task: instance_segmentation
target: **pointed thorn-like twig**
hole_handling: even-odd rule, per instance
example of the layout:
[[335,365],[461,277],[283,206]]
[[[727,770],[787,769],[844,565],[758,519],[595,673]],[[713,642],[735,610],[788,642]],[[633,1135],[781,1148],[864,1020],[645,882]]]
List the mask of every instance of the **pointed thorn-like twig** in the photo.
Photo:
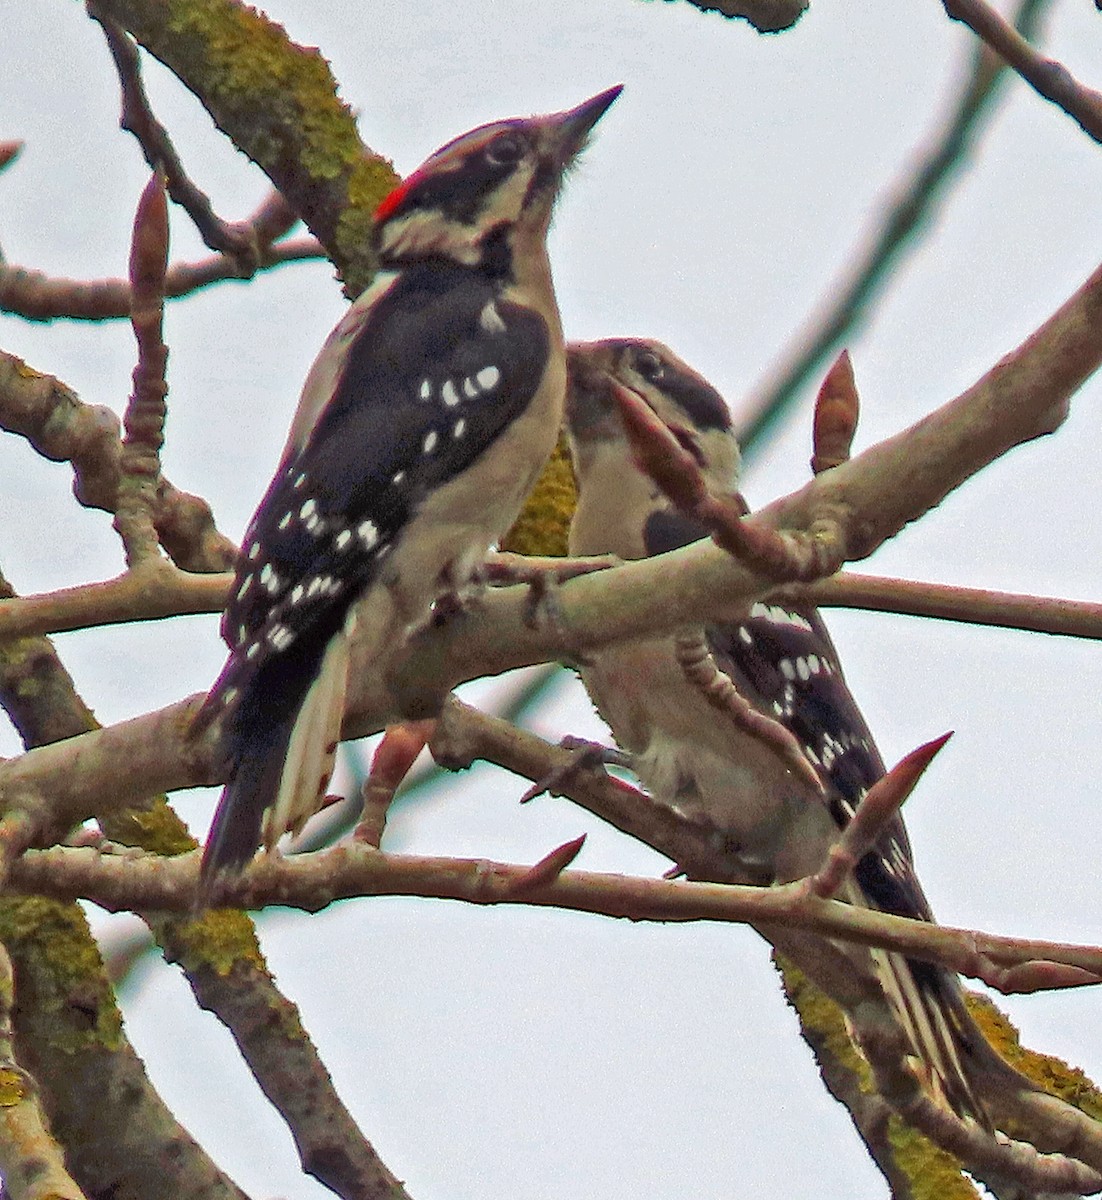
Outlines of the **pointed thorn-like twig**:
[[0,171],[12,164],[19,155],[24,147],[24,142],[20,140],[8,140],[4,141],[0,141]]
[[514,896],[553,882],[578,856],[586,840],[584,834],[559,846],[535,864],[508,888],[508,895]]
[[889,822],[897,813],[932,760],[952,735],[951,731],[923,745],[907,755],[872,787],[861,801],[853,817],[836,843],[832,846],[822,867],[808,882],[809,890],[821,898],[831,898],[836,894],[859,861],[875,844]]
[[848,350],[843,349],[825,377],[817,395],[813,425],[813,455],[811,459],[811,470],[815,475],[849,460],[859,415],[859,400],[852,363]]
[[741,495],[713,494],[697,461],[639,396],[613,379],[610,384],[638,467],[649,476],[679,509],[704,524],[720,547],[752,569],[777,581],[810,581],[833,573],[841,563],[841,551],[834,538],[781,532],[761,522],[744,520],[747,509]]

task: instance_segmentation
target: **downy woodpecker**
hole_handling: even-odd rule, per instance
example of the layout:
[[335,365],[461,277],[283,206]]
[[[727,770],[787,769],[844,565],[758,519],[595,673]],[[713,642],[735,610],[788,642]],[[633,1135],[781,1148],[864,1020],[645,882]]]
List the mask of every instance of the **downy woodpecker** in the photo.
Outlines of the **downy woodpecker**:
[[286,830],[297,831],[323,801],[340,732],[353,629],[358,659],[383,670],[385,656],[428,619],[434,600],[467,587],[491,544],[509,529],[555,442],[561,421],[565,381],[564,347],[545,243],[552,209],[566,171],[621,88],[613,88],[564,113],[487,124],[442,147],[380,204],[374,224],[380,273],[333,330],[309,373],[280,464],[244,538],[222,631],[231,653],[197,720],[216,726],[220,757],[228,777],[202,857],[203,888],[248,863],[261,843],[270,850]]
[[[726,881],[766,885],[815,873],[864,794],[885,772],[884,764],[846,682],[829,634],[813,605],[756,602],[741,621],[708,626],[702,633],[717,665],[755,709],[790,730],[822,783],[821,794],[759,739],[722,718],[681,668],[672,635],[624,642],[594,652],[580,673],[590,696],[653,798],[710,830],[730,854],[731,872]],[[715,493],[736,491],[740,457],[727,406],[711,385],[659,342],[623,339],[568,346],[567,417],[579,497],[570,535],[570,553],[638,559],[658,554],[706,537],[707,531],[675,510],[654,482],[635,464],[610,388],[611,380],[637,394],[696,459]],[[979,1069],[1011,1072],[991,1051],[966,1011],[958,978],[945,969],[898,955],[851,945],[847,950],[858,971],[874,976],[934,1098],[986,1126],[988,1118],[972,1077]],[[914,868],[906,830],[897,816],[872,850],[862,858],[840,899],[929,922],[933,917]],[[814,955],[822,943],[811,935],[787,938],[782,948],[814,977]]]

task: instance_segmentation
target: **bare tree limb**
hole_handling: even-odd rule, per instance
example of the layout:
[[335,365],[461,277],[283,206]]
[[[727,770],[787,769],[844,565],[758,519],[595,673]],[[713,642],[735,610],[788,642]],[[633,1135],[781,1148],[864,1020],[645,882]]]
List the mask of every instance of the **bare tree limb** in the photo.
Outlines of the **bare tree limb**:
[[[287,858],[263,855],[238,879],[225,881],[218,902],[251,910],[274,904],[316,912],[338,899],[385,895],[460,900],[475,904],[524,903],[631,919],[663,922],[730,921],[802,930],[829,938],[897,951],[909,957],[938,963],[971,978],[987,979],[989,963],[1001,968],[1047,964],[1071,970],[1045,988],[1102,983],[1102,947],[1009,937],[913,920],[814,896],[800,883],[767,888],[632,877],[567,870],[544,882],[532,883],[532,867],[469,859],[387,854],[362,845],[344,844],[331,850]],[[91,847],[57,847],[28,853],[11,869],[11,888],[59,899],[88,899],[110,911],[159,909],[171,912],[190,912],[196,893],[198,856],[164,858],[139,854],[110,855]]]
[[993,51],[1012,68],[1039,94],[1056,105],[1074,119],[1087,134],[1097,142],[1102,142],[1102,93],[1087,87],[1075,79],[1063,64],[1040,54],[1020,32],[984,0],[943,0],[944,9],[951,18],[966,25]]
[[[782,412],[832,351],[868,320],[874,300],[892,277],[905,252],[912,249],[952,180],[973,149],[1006,74],[1001,58],[982,43],[976,50],[946,119],[942,119],[913,163],[906,168],[890,190],[891,199],[844,270],[841,279],[830,285],[820,306],[736,413],[736,426],[744,439],[756,436]],[[1014,23],[1025,35],[1033,36],[1049,0],[1020,0]]]
[[100,22],[119,77],[122,101],[120,127],[134,135],[150,168],[154,171],[163,171],[169,196],[188,213],[206,245],[239,263],[244,272],[250,274],[256,270],[257,252],[256,239],[247,225],[234,225],[218,217],[208,197],[189,177],[165,127],[157,120],[144,89],[139,53],[133,41],[117,23],[100,15],[94,2],[87,5],[90,17]]
[[[0,429],[24,436],[37,452],[52,461],[70,461],[74,469],[74,495],[82,505],[114,513],[118,503],[122,446],[117,415],[106,407],[85,405],[63,382],[33,369],[18,357],[0,352]],[[185,569],[209,572],[229,569],[236,557],[236,547],[216,529],[210,507],[203,499],[180,491],[161,476],[158,487],[155,523],[162,543],[174,562]]]
[[[41,272],[6,264],[0,261],[0,312],[7,312],[31,321],[49,321],[59,318],[94,321],[129,317],[131,299],[129,282],[121,279],[81,281],[48,277]],[[192,263],[180,262],[169,265],[165,280],[165,299],[181,298],[219,281],[248,282],[255,274],[245,274],[234,260],[223,255],[215,255]],[[325,257],[320,244],[313,237],[300,237],[260,246],[254,272],[264,271],[289,263],[317,260]]]
[[164,64],[200,99],[216,124],[238,148],[256,162],[324,246],[353,296],[364,289],[374,272],[369,236],[374,209],[398,181],[389,163],[364,147],[348,107],[336,97],[336,83],[320,51],[293,45],[282,28],[257,11],[232,0],[212,0],[200,6],[172,9],[151,0],[97,0],[97,11],[115,21]]
[[843,572],[829,578],[804,585],[790,585],[778,593],[800,596],[822,607],[844,607],[911,615],[1097,640],[1102,638],[1102,603],[1069,600]]

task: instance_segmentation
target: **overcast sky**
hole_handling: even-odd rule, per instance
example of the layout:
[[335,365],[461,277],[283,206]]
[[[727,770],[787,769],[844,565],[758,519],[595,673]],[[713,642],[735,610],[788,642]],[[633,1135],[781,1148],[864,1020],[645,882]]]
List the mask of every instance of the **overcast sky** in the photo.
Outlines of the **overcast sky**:
[[[561,202],[551,246],[567,336],[660,336],[736,400],[759,380],[830,286],[902,169],[934,127],[968,54],[970,36],[933,0],[818,4],[793,31],[771,38],[679,3],[575,0],[539,5],[513,0],[278,0],[269,10],[298,41],[323,48],[369,143],[408,172],[442,142],[488,119],[567,107],[618,81],[626,86]],[[560,1200],[579,1195],[648,1200],[886,1195],[843,1110],[825,1095],[758,938],[739,928],[636,926],[572,914],[389,899],[260,918],[264,948],[362,1127],[416,1200]],[[1102,652],[1096,644],[836,612],[829,617],[851,684],[889,761],[950,727],[957,733],[908,805],[907,816],[926,893],[943,921],[1013,934],[1099,942],[1097,758]],[[918,253],[895,278],[869,329],[850,340],[863,406],[860,446],[896,431],[967,385],[1046,317],[1097,266],[1102,153],[1065,115],[1015,83],[983,146]],[[0,244],[9,261],[78,279],[124,273],[132,211],[147,174],[134,142],[116,131],[117,85],[100,33],[75,3],[6,4],[1,137],[26,139],[24,157],[0,178]],[[227,284],[172,306],[167,474],[179,486],[209,497],[224,531],[239,538],[276,462],[307,366],[344,306],[329,267],[291,266],[245,287]],[[1102,591],[1098,383],[1088,384],[1059,435],[1016,451],[877,554],[867,570],[950,582],[1097,599]],[[288,1133],[257,1092],[223,1028],[195,1007],[177,970],[158,964],[126,1003],[128,1030],[170,1106],[250,1194],[309,1200],[329,1193],[300,1175]],[[390,848],[533,861],[563,840],[589,830],[581,867],[657,874],[668,864],[559,799],[517,807],[522,782],[483,768],[438,797],[399,808],[390,824]],[[20,592],[35,592],[116,574],[122,558],[107,517],[72,503],[69,472],[0,437],[0,568]],[[214,617],[57,638],[63,658],[102,722],[115,722],[210,686],[223,660]],[[0,347],[71,384],[85,400],[123,408],[134,358],[128,327],[34,326],[0,316]],[[148,67],[153,99],[193,175],[226,218],[244,217],[266,192],[265,179],[212,130],[204,110],[160,68]],[[1096,991],[1006,1001],[1030,1045],[1066,1056],[1102,1079]],[[758,505],[805,482],[810,443],[806,403],[747,471],[746,493]],[[1102,18],[1087,0],[1058,3],[1045,46],[1088,83],[1102,85]],[[535,720],[543,734],[601,733],[573,680]],[[202,834],[215,793],[181,798],[181,813]],[[202,253],[184,217],[175,218],[174,257]],[[1,725],[0,755],[17,752],[15,733]]]

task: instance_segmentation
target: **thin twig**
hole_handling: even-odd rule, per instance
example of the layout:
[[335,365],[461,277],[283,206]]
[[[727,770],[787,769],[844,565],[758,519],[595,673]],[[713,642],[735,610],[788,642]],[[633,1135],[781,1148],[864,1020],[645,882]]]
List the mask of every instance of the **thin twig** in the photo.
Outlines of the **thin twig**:
[[[1077,969],[1076,984],[1102,982],[1102,947],[1009,937],[909,919],[811,895],[802,882],[768,888],[654,879],[569,870],[516,896],[515,886],[530,879],[531,867],[473,859],[390,854],[347,841],[328,851],[291,857],[262,855],[238,878],[223,882],[223,904],[255,910],[271,903],[316,912],[338,899],[384,895],[459,900],[476,904],[522,903],[645,921],[672,922],[702,921],[743,922],[802,930],[834,939],[893,950],[976,978],[977,955],[1003,967],[1042,962]],[[178,857],[103,855],[93,848],[56,847],[29,851],[11,870],[10,887],[62,899],[88,899],[110,911],[157,909],[175,912],[190,911],[198,884],[198,854]]]
[[1078,81],[1064,65],[1039,53],[1021,33],[984,0],[943,0],[943,5],[950,18],[966,25],[993,51],[1043,97],[1056,105],[1075,120],[1092,139],[1102,143],[1102,93],[1087,87]]
[[[70,461],[74,469],[74,495],[82,505],[114,513],[117,509],[122,448],[117,414],[105,407],[84,404],[69,387],[54,377],[37,371],[15,356],[0,352],[0,429],[23,436],[37,452],[52,461]],[[157,489],[155,522],[159,539],[175,563],[188,570],[209,572],[229,569],[236,558],[236,546],[216,529],[210,506],[201,498],[178,490],[161,475]]]
[[43,594],[0,599],[0,637],[46,634],[190,614],[221,612],[233,577],[226,574],[200,574],[182,571],[163,559],[149,557],[131,570],[113,579]]
[[1091,639],[1102,639],[1102,603],[1061,599],[843,572],[809,584],[785,588],[779,595],[790,594],[823,607],[856,608]]
[[128,567],[159,555],[154,519],[161,469],[160,452],[164,436],[167,350],[162,337],[163,309],[163,285],[168,253],[168,217],[163,178],[156,170],[141,197],[135,219],[129,270],[133,300],[131,320],[138,348],[138,361],[133,373],[133,389],[125,414],[115,526],[122,539]]
[[[867,321],[877,296],[892,277],[904,253],[914,250],[936,207],[979,138],[982,127],[1006,73],[1000,58],[984,45],[978,46],[947,119],[942,119],[914,164],[907,166],[891,190],[893,199],[853,254],[842,278],[830,286],[818,311],[812,314],[777,362],[736,413],[736,426],[743,438],[750,441],[777,418],[831,353]],[[1016,26],[1030,37],[1033,33],[1049,0],[1021,0],[1015,18]]]
[[[49,321],[59,318],[93,321],[128,318],[130,313],[131,295],[129,282],[122,279],[80,281],[49,277],[41,272],[0,263],[0,312],[7,312],[31,321]],[[239,265],[225,255],[216,255],[194,262],[176,262],[167,269],[164,294],[168,300],[185,297],[212,284],[222,282],[247,282],[254,274],[244,275]],[[304,236],[261,246],[253,274],[290,263],[322,260],[326,256],[319,242],[312,237]]]
[[144,89],[137,45],[119,24],[99,13],[93,2],[88,7],[89,15],[101,25],[119,77],[122,99],[120,127],[134,135],[150,168],[163,171],[169,196],[189,214],[207,247],[232,259],[247,276],[255,272],[257,257],[256,236],[248,224],[231,224],[218,217],[207,195],[189,177],[166,129],[156,118]]
[[825,898],[835,896],[864,855],[873,847],[911,793],[929,764],[952,734],[948,734],[925,744],[909,754],[878,780],[863,798],[838,839],[831,847],[823,864],[817,872],[805,882],[814,895]]

